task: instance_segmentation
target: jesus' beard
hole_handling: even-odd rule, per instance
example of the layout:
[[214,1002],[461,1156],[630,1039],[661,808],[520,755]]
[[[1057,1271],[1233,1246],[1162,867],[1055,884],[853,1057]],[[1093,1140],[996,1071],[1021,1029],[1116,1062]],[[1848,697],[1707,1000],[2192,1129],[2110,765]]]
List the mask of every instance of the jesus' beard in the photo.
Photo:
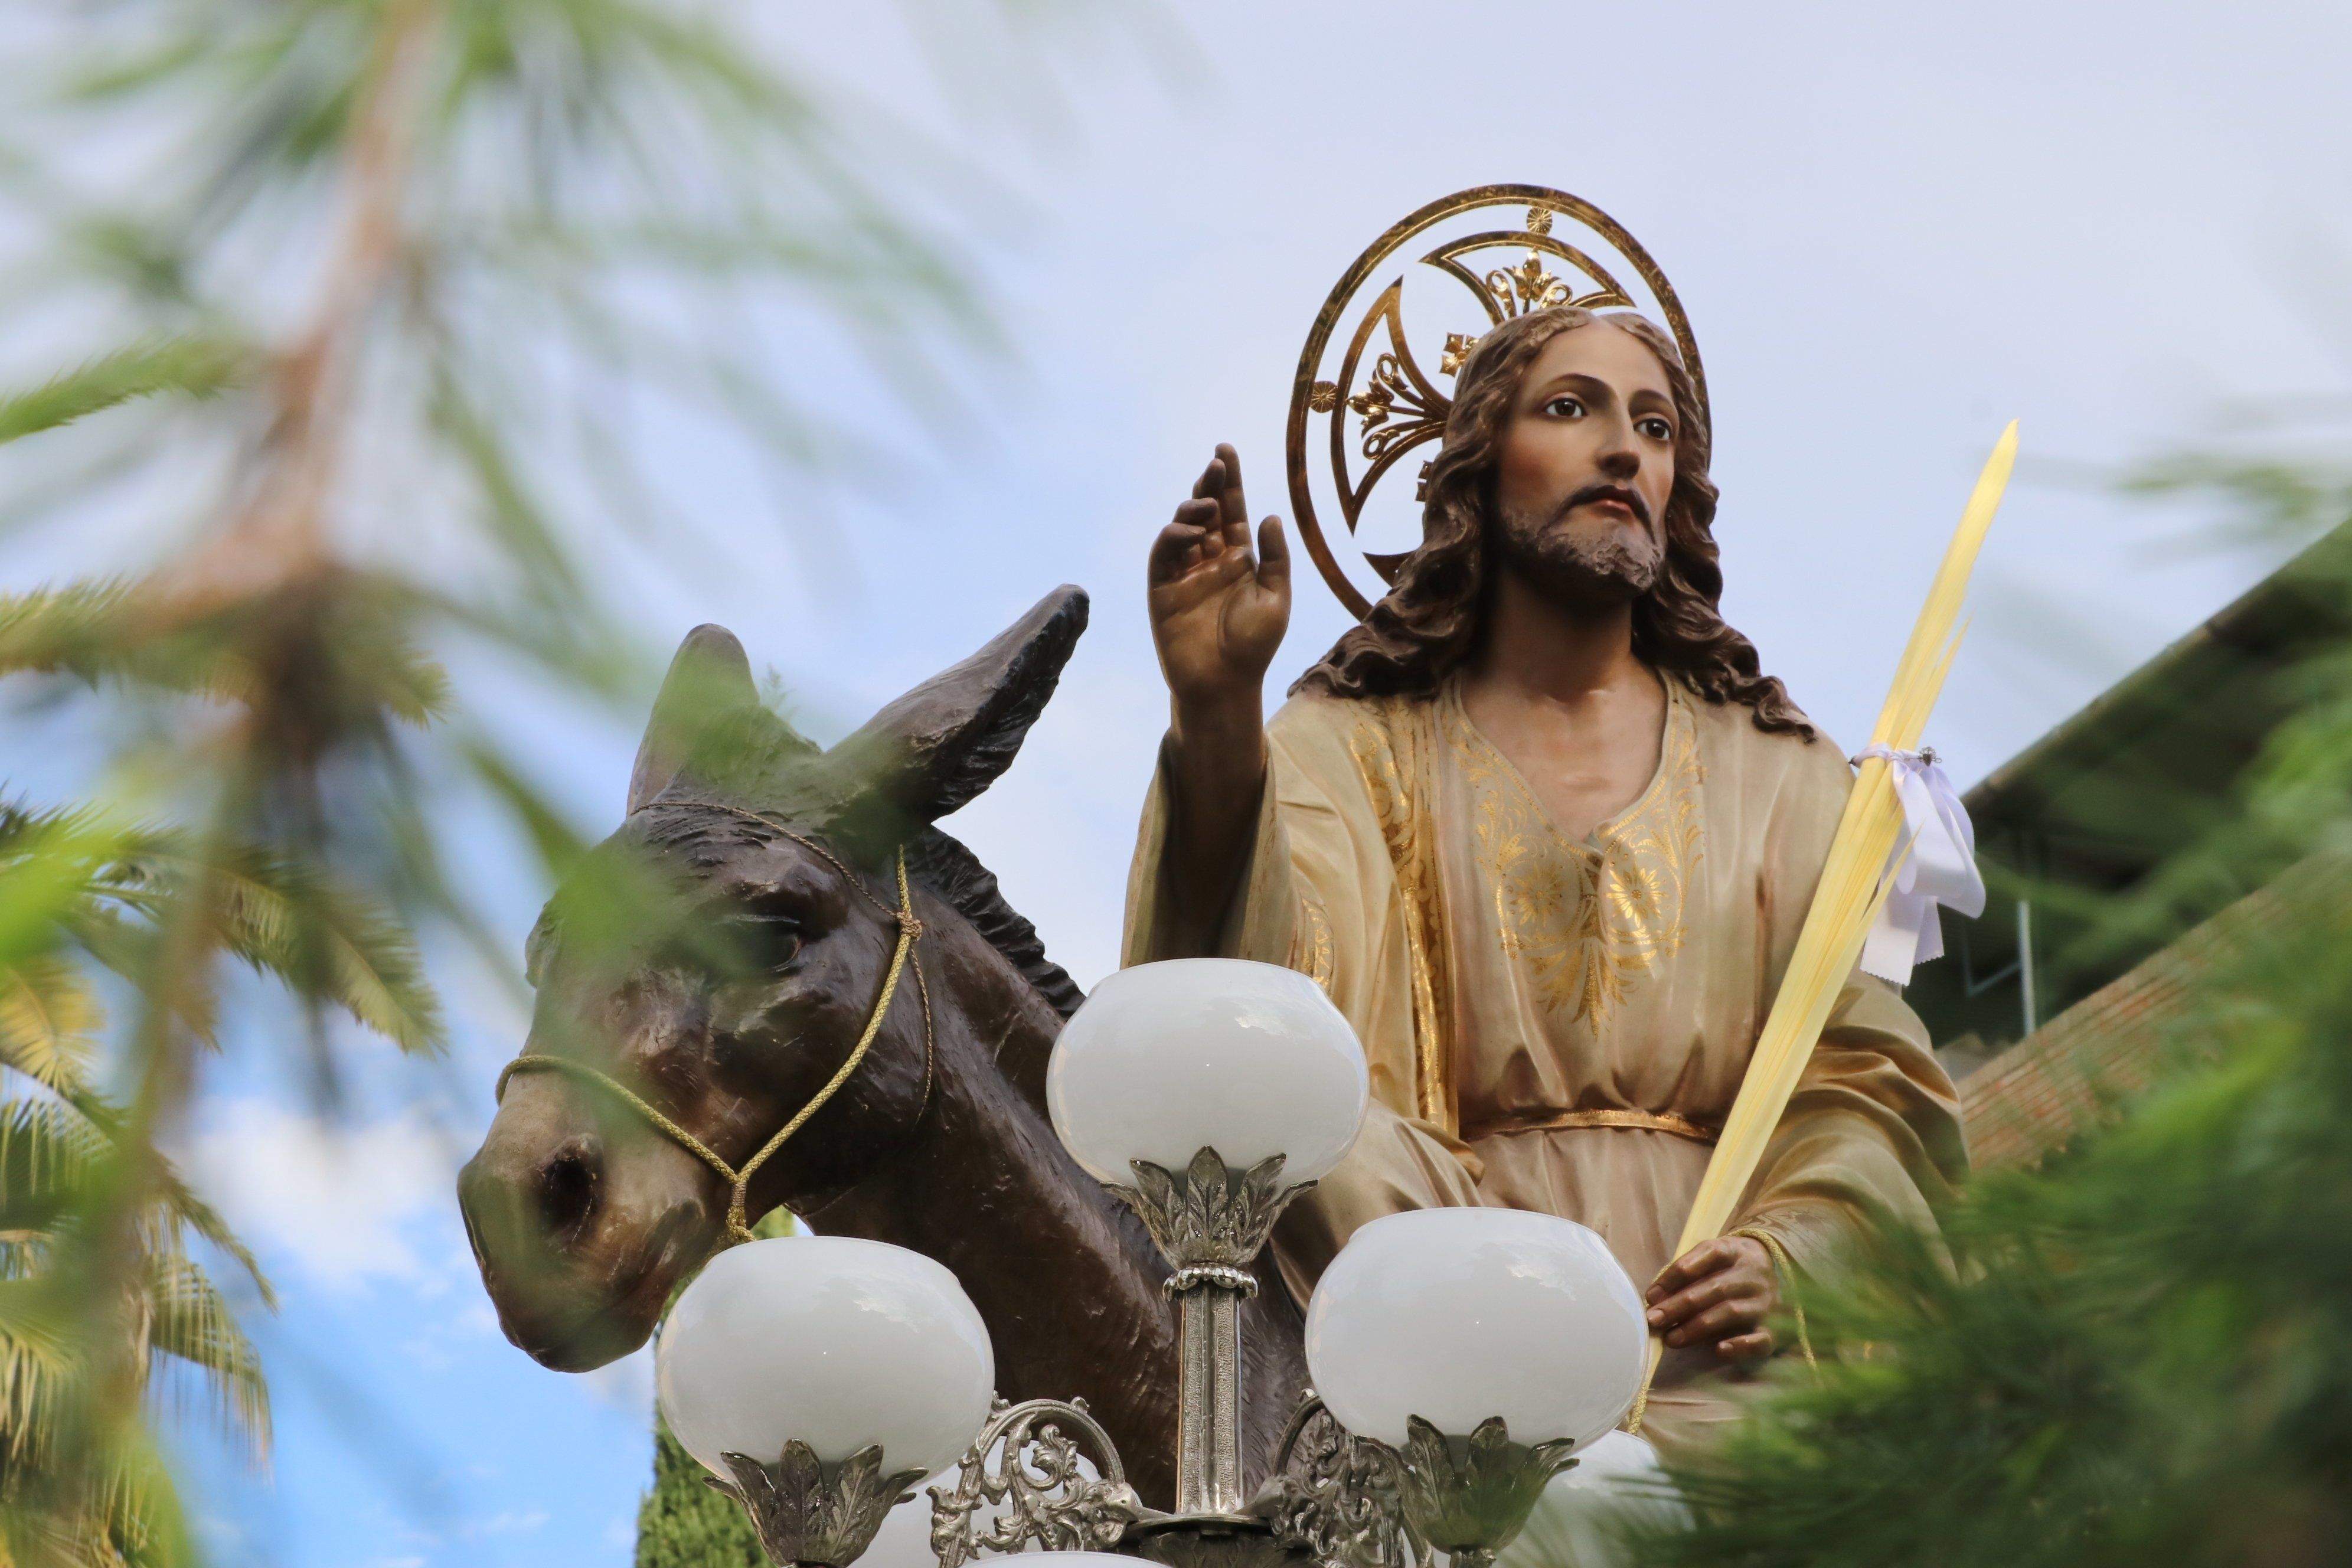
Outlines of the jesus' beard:
[[1650,533],[1612,527],[1599,532],[1573,525],[1559,512],[1538,519],[1506,511],[1499,518],[1496,534],[1500,565],[1518,575],[1547,600],[1579,608],[1612,607],[1646,595],[1655,584],[1663,564],[1663,550]]

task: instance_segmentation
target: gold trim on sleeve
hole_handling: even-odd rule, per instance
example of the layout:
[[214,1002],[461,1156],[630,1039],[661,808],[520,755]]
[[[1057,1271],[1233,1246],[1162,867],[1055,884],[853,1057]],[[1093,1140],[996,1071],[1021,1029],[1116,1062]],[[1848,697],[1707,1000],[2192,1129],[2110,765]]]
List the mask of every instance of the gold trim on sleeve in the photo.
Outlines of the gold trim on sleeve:
[[1776,1234],[1759,1226],[1750,1225],[1735,1228],[1726,1234],[1755,1239],[1765,1247],[1783,1281],[1783,1296],[1791,1308],[1800,1346],[1808,1367],[1818,1376],[1819,1367],[1801,1301],[1796,1295],[1798,1281],[1796,1266],[1784,1243]]

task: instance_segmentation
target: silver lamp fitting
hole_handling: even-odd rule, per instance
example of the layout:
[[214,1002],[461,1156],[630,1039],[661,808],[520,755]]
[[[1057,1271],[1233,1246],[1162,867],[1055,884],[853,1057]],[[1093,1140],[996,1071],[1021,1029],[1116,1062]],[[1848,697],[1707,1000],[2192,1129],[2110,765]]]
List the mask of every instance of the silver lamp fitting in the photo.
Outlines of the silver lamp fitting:
[[921,1470],[883,1472],[881,1448],[868,1446],[835,1465],[821,1462],[808,1444],[793,1440],[772,1464],[730,1452],[723,1456],[733,1476],[732,1485],[714,1476],[707,1479],[712,1488],[733,1497],[743,1507],[769,1559],[782,1568],[847,1568],[870,1544],[890,1509],[911,1499]]
[[1496,1553],[1517,1536],[1551,1479],[1575,1465],[1572,1442],[1562,1439],[1525,1446],[1510,1440],[1504,1419],[1489,1418],[1466,1437],[1450,1437],[1416,1415],[1408,1419],[1408,1440],[1402,1450],[1388,1450],[1395,1468],[1400,1507],[1406,1524],[1426,1548],[1447,1554],[1455,1568],[1488,1568]]

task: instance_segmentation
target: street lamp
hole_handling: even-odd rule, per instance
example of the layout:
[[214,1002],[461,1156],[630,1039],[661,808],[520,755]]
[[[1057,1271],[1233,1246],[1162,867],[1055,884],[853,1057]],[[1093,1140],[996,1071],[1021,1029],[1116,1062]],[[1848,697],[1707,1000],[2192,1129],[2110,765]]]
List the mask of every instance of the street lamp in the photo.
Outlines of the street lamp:
[[662,1407],[679,1440],[746,1506],[775,1563],[846,1568],[913,1482],[962,1456],[953,1481],[933,1487],[932,1546],[941,1568],[956,1568],[984,1550],[1102,1565],[1145,1557],[1181,1568],[1254,1568],[1319,1563],[1402,1568],[1441,1551],[1463,1568],[1483,1568],[1517,1532],[1549,1482],[1626,1414],[1643,1373],[1645,1332],[1638,1293],[1596,1235],[1573,1222],[1511,1210],[1454,1209],[1400,1214],[1363,1226],[1327,1270],[1309,1306],[1306,1351],[1317,1386],[1290,1422],[1273,1478],[1253,1497],[1241,1490],[1239,1304],[1257,1285],[1252,1267],[1283,1206],[1346,1154],[1369,1103],[1363,1054],[1347,1022],[1311,979],[1280,967],[1224,959],[1140,964],[1106,979],[1064,1028],[1048,1070],[1047,1102],[1056,1131],[1079,1163],[1136,1210],[1172,1269],[1181,1377],[1175,1512],[1143,1508],[1107,1434],[1081,1406],[1044,1399],[988,1411],[992,1360],[977,1314],[944,1268],[883,1244],[812,1237],[751,1243],[720,1257],[680,1296],[656,1354]]

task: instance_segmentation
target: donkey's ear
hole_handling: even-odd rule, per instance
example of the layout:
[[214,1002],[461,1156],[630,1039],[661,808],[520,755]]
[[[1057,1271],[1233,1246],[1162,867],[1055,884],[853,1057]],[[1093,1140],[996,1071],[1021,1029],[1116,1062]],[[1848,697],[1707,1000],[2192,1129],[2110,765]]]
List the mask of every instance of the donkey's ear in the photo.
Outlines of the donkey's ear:
[[761,708],[746,654],[740,641],[724,627],[706,623],[688,633],[674,657],[658,694],[632,772],[626,810],[633,815],[671,785],[692,765],[708,738],[725,730],[740,728],[742,720]]
[[973,656],[919,686],[882,710],[866,725],[826,754],[827,769],[859,796],[917,822],[929,823],[959,808],[982,792],[1010,764],[1029,728],[1055,690],[1061,671],[1087,620],[1088,601],[1083,589],[1065,584],[1045,596],[1017,622]]

